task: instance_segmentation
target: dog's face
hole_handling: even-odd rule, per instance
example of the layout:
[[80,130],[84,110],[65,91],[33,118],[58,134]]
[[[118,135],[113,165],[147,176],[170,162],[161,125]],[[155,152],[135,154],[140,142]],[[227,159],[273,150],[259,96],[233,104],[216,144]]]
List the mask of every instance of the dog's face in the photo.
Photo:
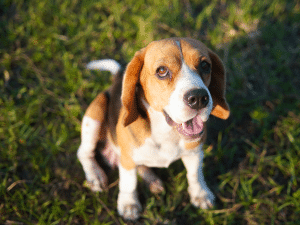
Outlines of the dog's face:
[[173,38],[150,43],[148,46],[137,53],[126,69],[123,86],[122,101],[124,106],[128,111],[124,119],[124,126],[128,125],[137,118],[136,93],[136,85],[139,83],[142,88],[147,103],[154,109],[163,113],[168,124],[176,128],[180,135],[188,139],[192,139],[199,138],[203,132],[203,123],[207,120],[215,106],[215,115],[224,119],[228,117],[229,113],[229,108],[224,98],[225,88],[225,73],[222,63],[219,58],[202,43],[192,39],[185,39]]

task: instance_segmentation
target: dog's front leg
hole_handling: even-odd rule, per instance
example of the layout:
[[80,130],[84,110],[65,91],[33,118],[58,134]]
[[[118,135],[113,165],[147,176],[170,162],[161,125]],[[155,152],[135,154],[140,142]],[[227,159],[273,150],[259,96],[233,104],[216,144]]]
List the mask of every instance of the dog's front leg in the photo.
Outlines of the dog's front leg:
[[130,170],[126,170],[119,162],[119,193],[117,205],[118,211],[121,216],[125,219],[132,220],[136,220],[139,216],[142,208],[137,195],[137,170],[138,169],[134,168]]
[[187,172],[187,177],[189,186],[188,189],[189,195],[190,193],[191,202],[194,206],[200,208],[205,209],[213,207],[214,195],[209,189],[206,184],[202,170],[202,163],[204,155],[202,149],[201,149],[196,152],[192,152],[189,154],[182,157],[182,160],[186,168]]

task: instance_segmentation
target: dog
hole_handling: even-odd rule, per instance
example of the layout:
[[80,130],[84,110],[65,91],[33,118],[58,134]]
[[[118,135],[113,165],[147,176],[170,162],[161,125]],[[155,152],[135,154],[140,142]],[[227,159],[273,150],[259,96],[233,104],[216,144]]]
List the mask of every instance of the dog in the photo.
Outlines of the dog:
[[137,172],[148,183],[152,192],[160,192],[164,190],[162,182],[148,167],[167,167],[176,160],[181,159],[187,171],[188,189],[191,203],[196,207],[204,209],[211,208],[214,202],[214,195],[207,186],[202,171],[203,152],[202,147],[206,137],[206,122],[211,114],[224,120],[229,117],[230,111],[225,98],[225,70],[222,62],[218,56],[201,42],[190,38],[171,38],[158,41],[153,41],[144,48],[136,52],[123,73],[121,65],[113,60],[100,60],[91,62],[87,67],[91,69],[107,70],[113,73],[113,84],[109,89],[99,94],[87,109],[82,121],[81,144],[77,153],[78,158],[82,165],[87,180],[92,191],[102,191],[107,185],[107,178],[103,170],[95,160],[95,148],[99,141],[106,144],[102,151],[112,166],[118,164],[119,172],[119,192],[117,202],[118,213],[126,220],[136,220],[140,215],[142,208],[137,196]]

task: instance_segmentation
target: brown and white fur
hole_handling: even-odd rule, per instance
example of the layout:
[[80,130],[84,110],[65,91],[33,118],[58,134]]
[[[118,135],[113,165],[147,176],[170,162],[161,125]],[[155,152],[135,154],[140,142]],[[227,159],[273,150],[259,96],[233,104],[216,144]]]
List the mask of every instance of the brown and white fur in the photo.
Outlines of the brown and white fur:
[[[101,141],[106,143],[103,154],[108,156],[112,164],[117,163],[119,168],[119,191],[117,206],[119,214],[126,219],[134,220],[138,218],[142,210],[137,193],[137,172],[141,175],[155,192],[163,190],[162,183],[148,167],[167,167],[176,160],[181,159],[187,169],[188,189],[192,205],[205,209],[213,206],[214,196],[207,186],[203,176],[202,167],[203,154],[202,147],[206,137],[206,123],[210,114],[223,119],[227,119],[229,115],[229,107],[225,99],[225,70],[220,58],[201,42],[190,38],[171,38],[152,42],[146,47],[137,52],[127,67],[123,75],[121,66],[113,60],[100,60],[87,65],[91,69],[110,70],[114,75],[114,80],[110,89],[98,95],[88,108],[83,118],[82,125],[81,143],[77,155],[82,165],[88,182],[93,191],[100,191],[107,186],[107,178],[104,172],[95,159],[95,150],[97,142]],[[112,152],[116,153],[119,157],[114,157]]]

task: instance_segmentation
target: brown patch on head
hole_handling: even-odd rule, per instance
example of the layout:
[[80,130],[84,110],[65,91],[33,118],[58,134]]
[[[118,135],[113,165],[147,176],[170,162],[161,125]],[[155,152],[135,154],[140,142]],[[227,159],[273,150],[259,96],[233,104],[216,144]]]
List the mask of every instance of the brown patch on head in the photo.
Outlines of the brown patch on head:
[[[137,52],[127,67],[124,75],[122,91],[122,103],[125,110],[123,121],[124,125],[126,126],[134,122],[138,118],[139,114],[138,104],[139,98],[136,91],[137,85],[140,84],[142,88],[145,99],[152,107],[158,111],[162,111],[164,107],[168,104],[169,98],[175,87],[176,78],[181,68],[181,53],[175,41],[170,39],[167,39],[150,43],[147,47]],[[165,79],[159,79],[157,75],[157,69],[162,66],[167,67],[170,72],[170,77]]]
[[182,38],[181,45],[182,51],[184,59],[186,63],[189,67],[193,69],[193,68],[196,69],[196,68],[198,64],[197,64],[202,57],[209,58],[208,50],[207,48],[202,42],[195,40],[187,38],[183,39]]
[[[207,47],[201,42],[200,41],[188,38],[184,38],[181,42],[182,50],[185,62],[191,69],[197,71],[201,62],[204,61],[208,62],[210,64],[212,63],[209,56],[209,51]],[[210,74],[208,74],[201,77],[205,85],[208,87],[210,82]]]
[[[154,42],[148,45],[143,68],[141,75],[140,82],[144,92],[145,97],[147,101],[154,109],[158,111],[162,111],[164,107],[168,104],[169,98],[171,94],[175,87],[175,83],[178,77],[178,73],[180,72],[182,62],[181,57],[181,53],[175,41],[170,39]],[[162,66],[166,67],[170,73],[170,77],[163,79],[158,78],[157,74],[157,69]]]

